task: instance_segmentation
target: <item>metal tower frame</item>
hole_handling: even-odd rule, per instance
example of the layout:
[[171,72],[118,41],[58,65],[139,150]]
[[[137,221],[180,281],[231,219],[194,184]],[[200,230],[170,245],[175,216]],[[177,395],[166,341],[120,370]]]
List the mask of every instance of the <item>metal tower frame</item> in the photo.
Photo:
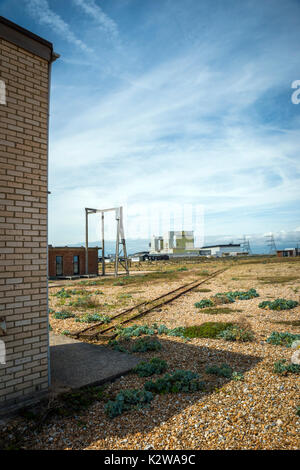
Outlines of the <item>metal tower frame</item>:
[[[90,274],[88,272],[88,215],[95,213],[101,213],[101,228],[102,248],[101,246],[102,254],[102,275],[105,276],[105,251],[104,228],[104,212],[115,211],[115,218],[117,222],[116,248],[115,263],[115,276],[118,276],[118,268],[120,263],[125,269],[127,275],[129,275],[129,266],[128,262],[126,246],[124,230],[123,221],[123,207],[117,207],[115,208],[101,209],[85,208],[85,214],[86,236],[86,247],[85,245],[86,253],[86,270],[86,275]],[[120,259],[120,255],[123,247],[123,252],[124,264]],[[119,249],[121,244],[121,250]]]
[[272,253],[276,254],[276,250],[277,250],[273,234],[271,232],[270,234],[265,236],[267,239],[267,246],[269,246],[270,247],[269,252],[269,254],[273,254]]
[[247,241],[246,236],[245,234],[243,237],[243,239],[240,239],[241,243],[241,247],[243,251],[247,251],[249,253],[247,254],[252,254],[251,248],[250,245],[249,238]]

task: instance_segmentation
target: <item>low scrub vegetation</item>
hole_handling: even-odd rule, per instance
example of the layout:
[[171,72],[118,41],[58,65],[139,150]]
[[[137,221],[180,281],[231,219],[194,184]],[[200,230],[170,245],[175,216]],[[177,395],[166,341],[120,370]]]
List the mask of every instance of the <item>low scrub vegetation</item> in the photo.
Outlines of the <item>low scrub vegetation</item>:
[[58,311],[53,314],[53,318],[61,320],[69,319],[70,318],[74,318],[75,316],[76,315],[68,311]]
[[230,326],[226,329],[220,332],[217,337],[224,340],[229,341],[245,342],[249,342],[254,340],[254,335],[250,328],[245,326],[239,325],[234,325]]
[[91,295],[89,294],[85,294],[84,296],[80,296],[75,299],[76,300],[70,301],[68,305],[74,308],[85,309],[92,309],[97,307],[98,305],[98,303],[93,300]]
[[209,308],[204,308],[201,313],[213,315],[223,314],[238,313],[242,312],[242,310],[238,309],[233,309],[229,307],[207,307]]
[[95,313],[94,314],[86,313],[80,317],[76,318],[76,322],[90,323],[97,322],[109,323],[111,320],[111,318],[109,316],[101,314]]
[[149,362],[144,361],[138,364],[133,370],[133,372],[137,374],[140,377],[144,377],[151,376],[155,374],[160,374],[166,371],[167,367],[167,362],[157,357],[153,357]]
[[259,308],[278,311],[281,310],[287,310],[292,309],[299,305],[300,304],[296,301],[292,300],[287,300],[283,298],[279,298],[273,301],[264,301],[259,304]]
[[177,370],[171,374],[167,373],[162,377],[154,381],[150,381],[146,382],[144,386],[145,390],[155,393],[162,394],[168,393],[189,392],[193,392],[204,389],[205,385],[198,374],[188,370]]
[[218,376],[221,377],[231,378],[233,371],[233,370],[230,366],[225,363],[224,363],[219,366],[217,365],[207,366],[205,370],[206,373],[209,374],[213,374]]
[[291,347],[292,343],[297,340],[300,340],[300,334],[294,334],[287,332],[279,332],[275,331],[267,338],[266,342],[274,345],[278,345],[287,347]]
[[162,349],[161,343],[155,338],[153,338],[150,336],[145,336],[137,339],[133,344],[131,348],[131,352],[142,352],[153,351],[157,351]]
[[106,403],[105,408],[105,412],[110,418],[114,418],[129,410],[133,408],[139,408],[143,407],[148,404],[153,398],[153,394],[149,391],[141,389],[127,389],[119,392],[114,400],[110,400]]
[[233,303],[237,300],[246,300],[254,298],[260,296],[254,288],[249,289],[251,290],[245,291],[231,291],[222,293],[218,293],[208,299],[204,299],[194,304],[196,308],[201,308],[213,307],[222,304]]
[[228,329],[229,327],[233,325],[232,323],[220,322],[206,322],[200,325],[191,326],[184,328],[184,336],[190,338],[217,338],[220,333],[224,330]]
[[282,375],[286,375],[289,373],[296,374],[300,374],[300,365],[297,364],[287,363],[288,362],[284,359],[282,359],[274,363],[274,367],[273,369],[275,373]]
[[271,276],[269,277],[258,277],[258,280],[265,284],[278,284],[291,282],[296,280],[299,278],[296,276]]

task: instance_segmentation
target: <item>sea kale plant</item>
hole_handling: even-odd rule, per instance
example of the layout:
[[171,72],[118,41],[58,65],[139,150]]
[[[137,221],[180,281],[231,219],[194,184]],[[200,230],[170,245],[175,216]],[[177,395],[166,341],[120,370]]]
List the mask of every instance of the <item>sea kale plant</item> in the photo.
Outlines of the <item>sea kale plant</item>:
[[216,365],[208,366],[206,367],[205,372],[208,374],[213,374],[218,376],[221,377],[231,378],[233,371],[233,370],[228,364],[224,363],[223,362],[220,366]]
[[299,305],[300,304],[296,301],[292,300],[288,300],[281,298],[279,298],[273,301],[264,301],[259,304],[259,308],[273,310],[287,310],[292,309]]
[[284,359],[282,359],[274,363],[274,372],[278,374],[285,375],[289,373],[298,374],[300,374],[300,365],[298,364],[286,363],[288,362]]
[[172,374],[166,373],[163,377],[159,378],[155,381],[150,381],[146,382],[144,386],[145,390],[155,393],[162,394],[168,393],[189,392],[193,392],[204,389],[205,385],[198,374],[188,370],[177,370]]
[[105,408],[105,412],[110,418],[114,418],[129,410],[133,408],[139,408],[143,407],[148,404],[153,398],[153,394],[150,392],[145,390],[131,389],[127,389],[119,392],[114,400],[110,400],[106,403]]
[[292,334],[288,332],[279,332],[275,331],[267,338],[266,342],[274,345],[278,345],[287,347],[291,347],[291,346],[294,341],[300,340],[300,334]]
[[153,357],[149,362],[144,361],[138,364],[133,370],[134,373],[138,374],[139,377],[144,377],[151,376],[155,374],[160,374],[166,371],[167,367],[167,362],[157,357]]

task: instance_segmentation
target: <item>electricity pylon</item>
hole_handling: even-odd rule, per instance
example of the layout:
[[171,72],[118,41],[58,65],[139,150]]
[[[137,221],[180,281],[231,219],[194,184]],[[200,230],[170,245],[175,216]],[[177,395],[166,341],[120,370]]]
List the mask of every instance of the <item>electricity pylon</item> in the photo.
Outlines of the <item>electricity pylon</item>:
[[271,232],[270,234],[265,236],[267,240],[267,246],[269,246],[269,254],[275,254],[277,250],[273,234]]
[[247,252],[248,254],[252,254],[252,253],[249,240],[247,240],[245,234],[242,240],[241,238],[241,247],[243,252]]

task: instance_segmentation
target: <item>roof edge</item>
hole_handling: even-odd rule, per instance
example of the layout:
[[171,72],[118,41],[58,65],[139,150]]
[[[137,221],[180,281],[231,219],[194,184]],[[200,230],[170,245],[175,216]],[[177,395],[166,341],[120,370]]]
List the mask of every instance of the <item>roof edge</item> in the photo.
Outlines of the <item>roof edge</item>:
[[53,44],[39,36],[9,20],[1,16],[0,17],[0,38],[12,43],[19,47],[20,47],[48,61],[48,62],[52,62],[58,58],[58,54],[54,53],[53,48]]

